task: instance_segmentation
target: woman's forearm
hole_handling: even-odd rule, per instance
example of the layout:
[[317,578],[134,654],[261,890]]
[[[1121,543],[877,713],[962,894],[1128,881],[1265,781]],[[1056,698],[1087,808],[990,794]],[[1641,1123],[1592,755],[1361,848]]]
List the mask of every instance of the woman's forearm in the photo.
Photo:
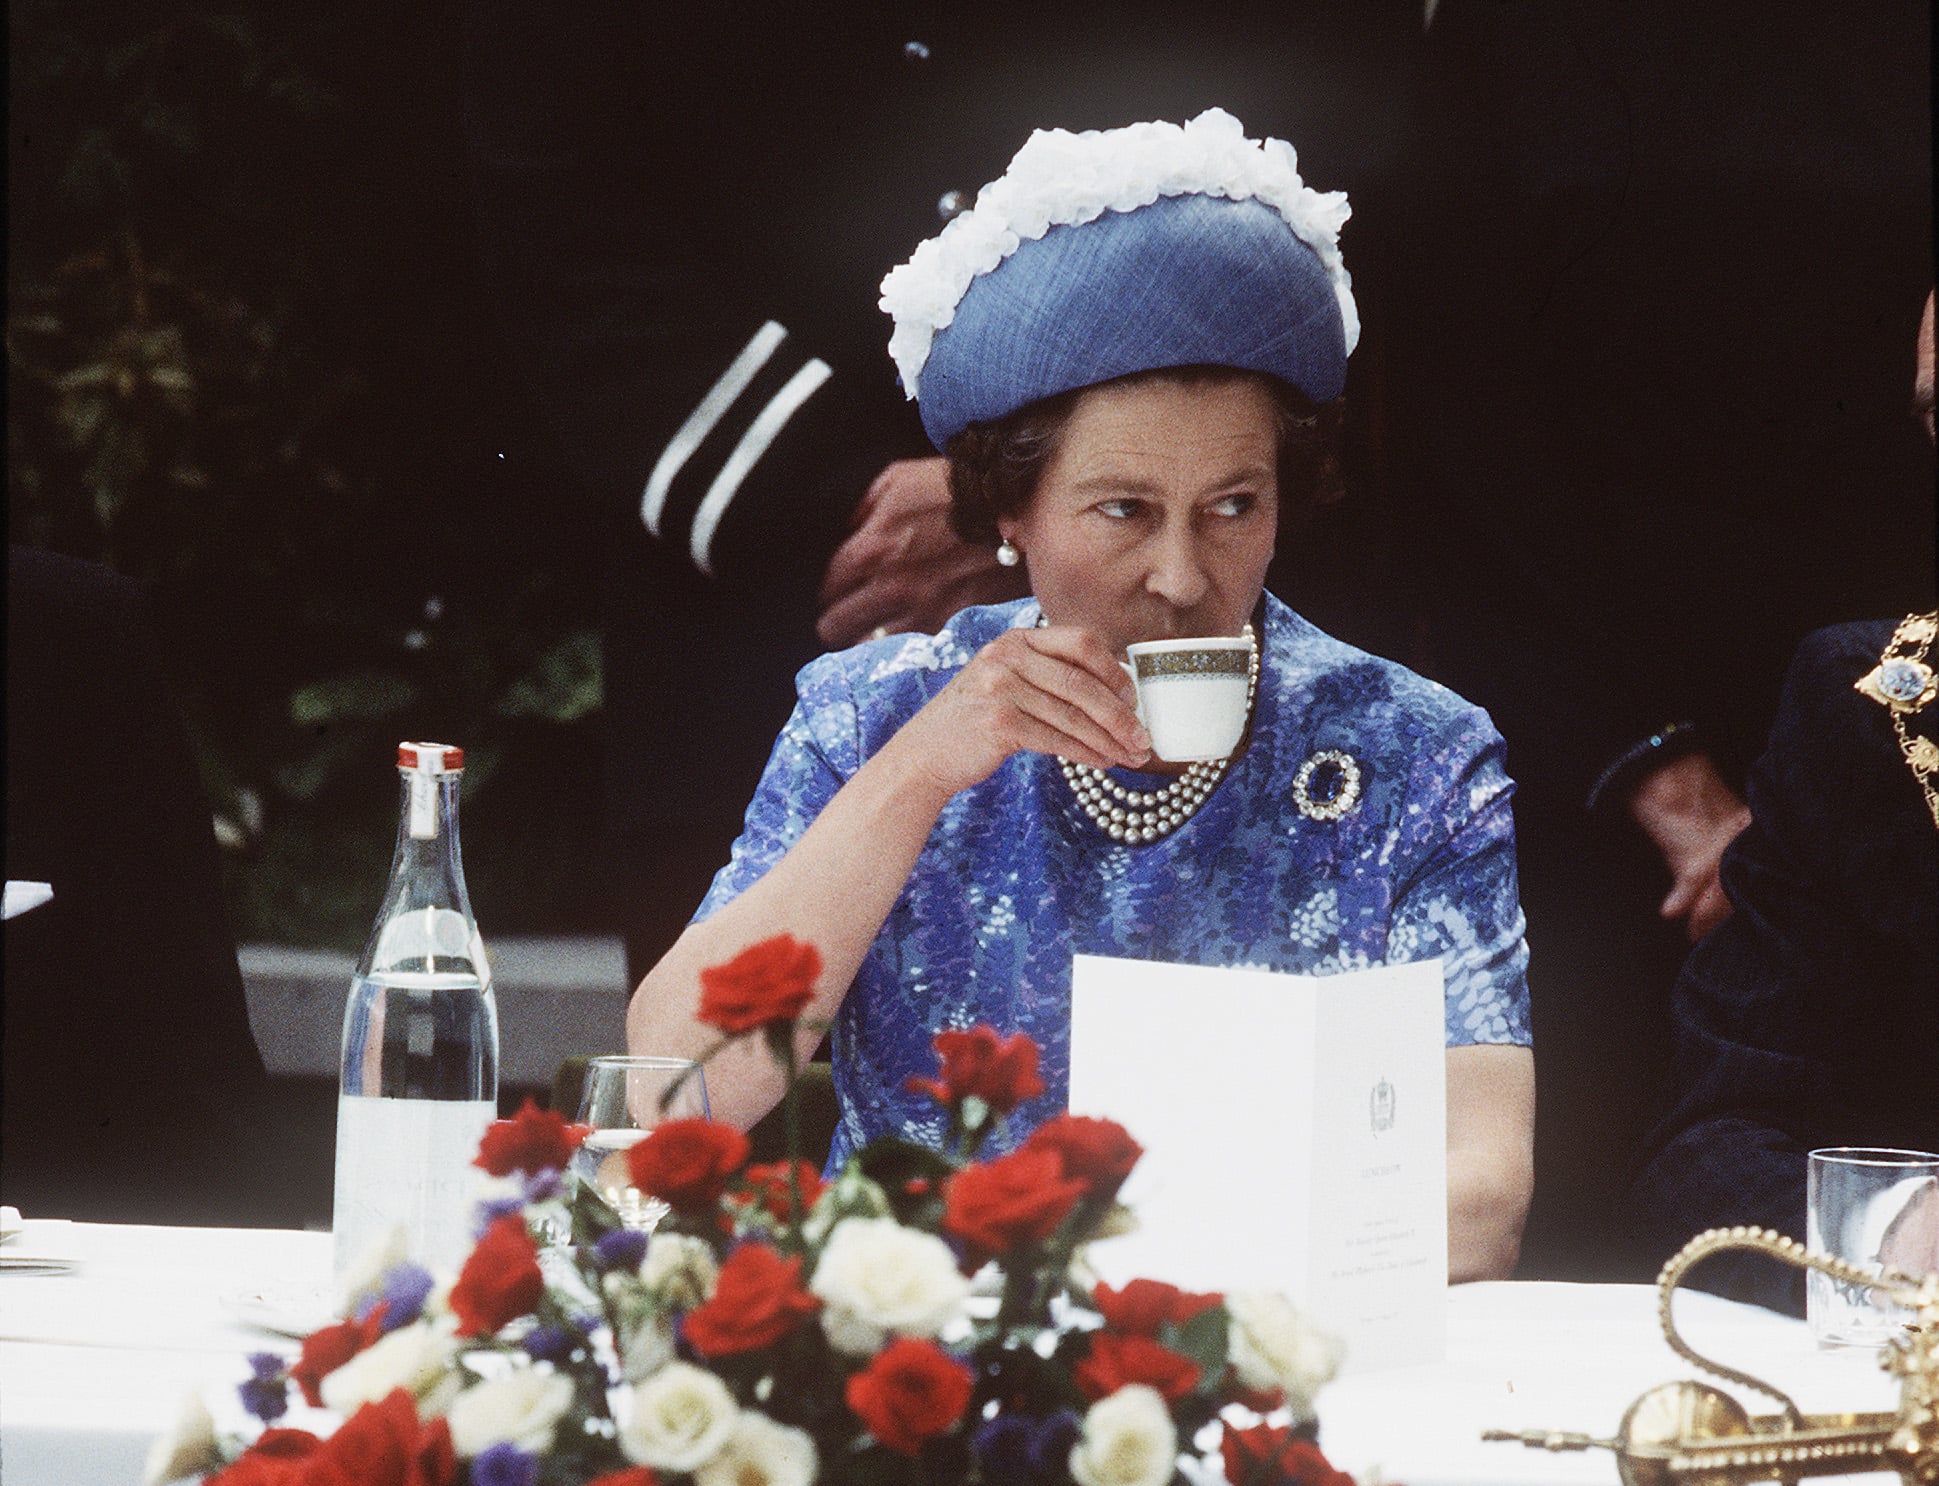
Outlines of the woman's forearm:
[[[842,787],[801,838],[766,875],[709,919],[689,927],[634,992],[627,1016],[627,1045],[635,1053],[694,1057],[712,1045],[719,1035],[696,1020],[702,970],[730,959],[754,942],[782,933],[815,944],[824,967],[804,1019],[831,1020],[905,882],[950,794],[924,765],[919,729],[899,732]],[[745,1128],[775,1104],[785,1088],[782,1073],[759,1039],[746,1039],[711,1062],[706,1079],[713,1116]],[[818,1035],[804,1032],[797,1055],[810,1053]]]
[[[989,642],[843,785],[800,839],[765,876],[704,923],[690,926],[637,989],[628,1013],[628,1044],[636,1053],[696,1056],[714,1043],[715,1034],[696,1020],[700,972],[775,934],[786,933],[817,946],[824,967],[806,1019],[830,1021],[901,892],[945,804],[1022,749],[1066,755],[1097,767],[1140,764],[1149,757],[1149,740],[1133,710],[1129,679],[1103,644],[1086,630],[1011,629]],[[708,1075],[709,1100],[720,1118],[745,1127],[773,1106],[783,1090],[782,1074],[751,1039],[717,1058]],[[800,1052],[810,1051],[815,1034],[803,1031]]]
[[1515,1266],[1532,1189],[1534,1094],[1533,1060],[1528,1048],[1511,1046],[1452,1047],[1447,1054],[1447,1180],[1450,1282],[1509,1278]]
[[1493,1159],[1458,1158],[1451,1152],[1448,1173],[1449,1283],[1510,1278],[1517,1262],[1529,1198],[1528,1183]]

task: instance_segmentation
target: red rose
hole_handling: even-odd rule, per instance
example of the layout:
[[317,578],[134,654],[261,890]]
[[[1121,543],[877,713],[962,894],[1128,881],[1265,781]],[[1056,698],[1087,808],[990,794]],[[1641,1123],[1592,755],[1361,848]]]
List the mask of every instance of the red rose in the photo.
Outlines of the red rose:
[[283,1428],[271,1428],[265,1430],[250,1446],[249,1453],[281,1460],[295,1460],[305,1458],[320,1448],[321,1442],[318,1436],[306,1430]]
[[[761,1208],[778,1221],[785,1222],[790,1216],[790,1195],[788,1166],[785,1161],[750,1165],[742,1176],[742,1188],[729,1195],[729,1200],[739,1206]],[[801,1204],[804,1213],[814,1204],[824,1187],[819,1170],[811,1161],[798,1160],[795,1164]]]
[[1027,1152],[1052,1152],[1059,1158],[1064,1177],[1083,1183],[1090,1196],[1107,1199],[1113,1197],[1144,1151],[1122,1126],[1113,1121],[1065,1114],[1056,1116],[1034,1131],[1020,1149]]
[[974,1378],[970,1370],[927,1341],[901,1337],[884,1348],[863,1371],[852,1376],[845,1385],[845,1401],[879,1443],[904,1455],[914,1456],[926,1440],[946,1431],[960,1419],[971,1398]]
[[349,1320],[319,1329],[304,1340],[299,1359],[290,1369],[290,1376],[298,1385],[310,1407],[322,1407],[319,1385],[325,1377],[375,1342],[381,1334],[386,1305],[380,1301],[362,1321]]
[[1243,1430],[1225,1426],[1221,1447],[1227,1479],[1235,1486],[1354,1486],[1353,1477],[1332,1467],[1314,1442],[1287,1429],[1262,1424]]
[[301,1479],[306,1461],[320,1449],[322,1441],[309,1431],[292,1429],[269,1429],[259,1436],[246,1452],[228,1467],[207,1480],[204,1486],[295,1486]]
[[627,1153],[628,1167],[634,1186],[684,1212],[713,1204],[720,1196],[732,1176],[745,1164],[751,1149],[747,1137],[730,1126],[703,1119],[681,1119],[661,1123]]
[[700,971],[702,993],[697,1018],[732,1036],[796,1018],[812,999],[815,983],[823,968],[820,954],[813,945],[782,934],[755,944],[725,964]]
[[603,1474],[588,1481],[585,1486],[658,1486],[657,1478],[650,1468],[641,1466]]
[[1073,1379],[1087,1398],[1094,1402],[1131,1383],[1145,1384],[1157,1390],[1170,1403],[1191,1392],[1202,1378],[1200,1365],[1144,1336],[1123,1336],[1107,1332],[1094,1332],[1088,1354],[1073,1369]]
[[927,1093],[940,1104],[953,1107],[969,1097],[981,1098],[996,1114],[1007,1114],[1020,1104],[1043,1093],[1046,1086],[1038,1075],[1039,1049],[1023,1032],[1003,1040],[986,1024],[966,1030],[947,1029],[936,1036],[933,1045],[941,1060],[940,1079],[909,1078],[905,1086],[912,1092]]
[[1102,1283],[1095,1288],[1094,1297],[1097,1308],[1108,1327],[1119,1333],[1155,1338],[1163,1324],[1183,1325],[1198,1315],[1222,1303],[1222,1295],[1190,1293],[1163,1282],[1140,1278],[1129,1281],[1120,1291]]
[[1263,1390],[1246,1389],[1238,1384],[1236,1378],[1228,1369],[1227,1388],[1231,1402],[1262,1416],[1274,1413],[1285,1405],[1285,1393],[1277,1387]]
[[800,1286],[801,1258],[785,1258],[764,1243],[747,1243],[734,1250],[720,1268],[713,1296],[686,1316],[685,1338],[703,1355],[716,1356],[756,1350],[780,1339],[819,1309],[820,1301]]
[[539,1109],[529,1095],[516,1116],[510,1120],[495,1120],[488,1126],[473,1164],[500,1178],[517,1171],[533,1174],[546,1170],[562,1171],[590,1129],[586,1126],[568,1123],[557,1114]]
[[1055,1153],[1021,1151],[961,1170],[950,1179],[945,1194],[944,1228],[986,1252],[1002,1253],[1021,1243],[1040,1241],[1054,1231],[1085,1193],[1083,1183],[1065,1178]]
[[533,1312],[544,1289],[536,1248],[520,1216],[510,1215],[494,1220],[474,1248],[450,1293],[449,1305],[460,1321],[460,1335],[489,1335],[516,1318]]
[[458,1476],[456,1459],[445,1419],[420,1423],[411,1395],[400,1387],[378,1402],[364,1405],[330,1436],[306,1463],[300,1479],[304,1486],[451,1486]]

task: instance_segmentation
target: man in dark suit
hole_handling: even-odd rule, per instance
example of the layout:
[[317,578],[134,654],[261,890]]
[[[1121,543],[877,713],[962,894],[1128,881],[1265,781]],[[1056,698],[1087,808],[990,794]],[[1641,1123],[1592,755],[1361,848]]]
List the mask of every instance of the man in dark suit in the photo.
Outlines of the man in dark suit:
[[53,897],[4,923],[4,1118],[0,1120],[0,1197],[30,1216],[191,1224],[286,1225],[296,1220],[223,902],[216,842],[185,731],[166,690],[163,665],[136,584],[104,568],[36,550],[9,551],[7,604],[6,879],[48,884]]
[[1887,0],[1858,11],[1750,0],[1439,0],[1429,32],[1417,113],[1387,228],[1351,260],[1358,283],[1384,285],[1389,316],[1392,482],[1425,643],[1402,658],[1485,708],[1508,741],[1542,1096],[1524,1272],[1534,1277],[1649,1279],[1659,1259],[1620,1243],[1630,1160],[1668,1104],[1669,992],[1691,943],[1723,916],[1714,867],[1743,822],[1744,771],[1766,740],[1786,663],[1807,633],[1856,616],[1924,610],[1933,604],[1933,451],[1905,418],[1904,357],[1933,267],[1929,4]]
[[[1939,1151],[1939,742],[1939,612],[1823,629],[1808,638],[1792,664],[1768,747],[1749,777],[1752,823],[1725,852],[1722,881],[1737,911],[1690,955],[1674,993],[1677,1102],[1655,1133],[1630,1205],[1639,1234],[1663,1259],[1704,1227],[1755,1224],[1804,1237],[1808,1151],[1842,1144]],[[1754,1255],[1707,1260],[1693,1281],[1732,1296],[1802,1313],[1803,1276]],[[1933,300],[1928,297],[1921,335],[1916,401],[1930,436],[1933,393]]]

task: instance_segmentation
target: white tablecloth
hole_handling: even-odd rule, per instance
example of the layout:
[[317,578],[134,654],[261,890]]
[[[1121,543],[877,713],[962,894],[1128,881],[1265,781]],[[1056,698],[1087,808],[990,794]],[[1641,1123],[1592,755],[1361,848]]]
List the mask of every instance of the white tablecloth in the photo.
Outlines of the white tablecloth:
[[[1571,1431],[1610,1439],[1633,1399],[1656,1384],[1692,1377],[1731,1392],[1752,1414],[1776,1412],[1777,1405],[1761,1394],[1724,1384],[1680,1359],[1660,1337],[1654,1286],[1509,1282],[1451,1287],[1448,1293],[1448,1356],[1441,1364],[1340,1378],[1318,1397],[1322,1446],[1334,1463],[1364,1478],[1376,1468],[1384,1478],[1416,1486],[1573,1486],[1576,1482],[1613,1486],[1619,1477],[1608,1451],[1552,1454],[1509,1443],[1481,1443],[1483,1429]],[[1679,1290],[1675,1302],[1679,1333],[1695,1350],[1786,1389],[1806,1412],[1896,1410],[1899,1384],[1880,1369],[1874,1353],[1819,1351],[1803,1322],[1699,1292]]]
[[[148,1443],[174,1422],[189,1391],[199,1390],[220,1424],[238,1427],[245,1421],[234,1393],[252,1350],[294,1355],[297,1345],[247,1324],[249,1297],[287,1298],[324,1288],[330,1260],[328,1235],[277,1231],[188,1229],[32,1222],[6,1252],[71,1256],[82,1261],[74,1273],[44,1277],[0,1273],[0,1479],[7,1486],[127,1486],[138,1481]],[[1479,1441],[1483,1428],[1574,1430],[1609,1437],[1635,1395],[1657,1383],[1694,1375],[1660,1340],[1649,1287],[1502,1282],[1448,1291],[1448,1358],[1436,1365],[1340,1378],[1320,1395],[1322,1445],[1341,1468],[1420,1486],[1498,1486],[1616,1482],[1609,1454],[1556,1455]],[[1897,1386],[1864,1354],[1818,1352],[1801,1323],[1696,1293],[1678,1299],[1678,1319],[1693,1346],[1784,1386],[1806,1410],[1894,1408]],[[1771,1406],[1750,1393],[1741,1399],[1753,1413]]]
[[174,1423],[191,1391],[200,1391],[220,1426],[240,1429],[247,1420],[233,1386],[248,1375],[247,1354],[267,1350],[294,1357],[299,1345],[243,1321],[251,1297],[322,1293],[330,1272],[331,1242],[328,1233],[82,1224],[30,1220],[4,1253],[69,1256],[80,1262],[71,1273],[46,1276],[0,1272],[0,1481],[6,1486],[129,1486],[140,1481],[149,1443]]

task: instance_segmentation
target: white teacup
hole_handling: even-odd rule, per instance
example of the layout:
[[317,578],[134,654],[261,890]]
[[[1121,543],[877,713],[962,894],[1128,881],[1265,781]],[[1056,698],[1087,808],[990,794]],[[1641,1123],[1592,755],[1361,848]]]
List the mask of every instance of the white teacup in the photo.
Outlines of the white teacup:
[[1246,724],[1248,681],[1253,641],[1249,636],[1172,639],[1134,643],[1127,647],[1128,669],[1137,688],[1137,714],[1151,736],[1155,757],[1166,762],[1201,762],[1227,758],[1238,746]]

